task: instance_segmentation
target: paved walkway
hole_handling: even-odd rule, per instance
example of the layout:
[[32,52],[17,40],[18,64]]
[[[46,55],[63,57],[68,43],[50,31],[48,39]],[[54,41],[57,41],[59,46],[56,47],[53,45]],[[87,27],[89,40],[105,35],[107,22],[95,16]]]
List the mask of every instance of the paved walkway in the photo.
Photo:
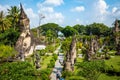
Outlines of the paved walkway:
[[56,80],[56,72],[58,71],[62,72],[63,67],[60,63],[60,62],[63,63],[64,57],[63,53],[59,53],[58,58],[55,63],[55,67],[54,67],[52,72],[50,76],[51,79],[49,80]]

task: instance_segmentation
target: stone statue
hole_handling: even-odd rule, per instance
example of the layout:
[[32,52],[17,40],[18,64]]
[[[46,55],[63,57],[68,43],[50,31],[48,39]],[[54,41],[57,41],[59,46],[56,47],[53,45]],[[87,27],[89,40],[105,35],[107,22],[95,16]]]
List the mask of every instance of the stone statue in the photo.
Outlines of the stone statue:
[[115,25],[113,33],[114,32],[116,34],[115,37],[116,49],[117,53],[115,54],[120,55],[120,35],[119,37],[120,31],[120,20],[117,20],[116,18],[115,22],[114,27]]
[[36,59],[35,62],[36,69],[39,69],[40,67],[40,58],[39,54],[36,53],[35,56]]
[[20,27],[20,31],[21,33],[16,43],[15,48],[19,53],[20,55],[21,53],[20,53],[22,48],[23,49],[25,50],[22,50],[22,55],[23,53],[25,57],[26,56],[27,56],[33,53],[34,47],[35,46],[34,43],[34,36],[33,38],[32,34],[30,30],[30,26],[29,23],[30,21],[26,14],[25,13],[23,9],[22,4],[20,4],[20,9],[21,7],[20,12],[20,14],[18,26]]
[[74,66],[76,59],[76,41],[75,36],[72,38],[72,42],[71,42],[69,51],[67,51],[65,64],[64,67],[65,70],[72,71],[74,70]]

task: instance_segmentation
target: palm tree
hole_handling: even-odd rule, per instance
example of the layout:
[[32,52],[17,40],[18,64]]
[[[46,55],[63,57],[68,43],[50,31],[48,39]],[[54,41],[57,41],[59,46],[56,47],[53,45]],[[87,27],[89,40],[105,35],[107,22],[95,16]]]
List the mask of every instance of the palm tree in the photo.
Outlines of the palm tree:
[[15,6],[11,6],[10,10],[9,8],[8,11],[8,18],[12,21],[12,25],[15,31],[19,18],[20,10],[19,8]]
[[0,32],[3,32],[11,26],[11,25],[10,21],[6,18],[2,10],[0,13]]

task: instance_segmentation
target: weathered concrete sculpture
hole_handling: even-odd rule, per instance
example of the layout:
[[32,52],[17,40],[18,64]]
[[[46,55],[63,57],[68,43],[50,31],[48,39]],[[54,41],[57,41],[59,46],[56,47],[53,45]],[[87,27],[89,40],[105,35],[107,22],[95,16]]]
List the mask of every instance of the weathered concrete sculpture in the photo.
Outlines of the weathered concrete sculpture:
[[74,66],[76,59],[76,41],[75,36],[74,36],[70,45],[70,48],[66,55],[66,60],[64,68],[65,66],[65,70],[72,71],[74,70]]
[[70,52],[69,50],[71,62],[72,66],[73,65],[75,64],[76,56],[77,56],[76,53],[76,41],[75,36],[74,36],[71,43],[70,48]]
[[86,55],[88,61],[90,61],[91,60],[93,56],[96,52],[98,49],[98,45],[97,40],[96,40],[93,38],[91,38],[88,48]]
[[116,26],[114,28],[115,40],[117,53],[115,54],[120,55],[120,20],[117,20],[116,18],[115,22],[114,26]]
[[34,39],[30,31],[30,28],[29,21],[30,23],[29,19],[25,13],[21,4],[20,5],[21,9],[20,12],[19,25],[21,34],[20,35],[16,43],[15,48],[19,53],[20,57],[21,55],[21,51],[22,53],[22,55],[27,56],[33,53],[34,47],[35,46],[34,43]]
[[35,62],[36,69],[39,69],[40,68],[40,64],[39,61],[40,63],[40,58],[39,54],[36,53],[35,56],[36,59]]

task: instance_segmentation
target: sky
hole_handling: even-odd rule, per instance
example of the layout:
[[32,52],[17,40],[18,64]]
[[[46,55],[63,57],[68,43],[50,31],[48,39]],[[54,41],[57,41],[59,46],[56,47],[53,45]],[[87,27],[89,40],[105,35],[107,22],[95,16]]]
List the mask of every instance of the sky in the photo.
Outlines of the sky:
[[[33,28],[43,24],[50,23],[54,23],[58,24],[63,27],[70,25],[70,26],[74,26],[75,24],[86,25],[92,24],[94,22],[99,23],[103,23],[108,26],[110,27],[114,26],[112,25],[115,20],[116,19],[120,19],[120,0],[0,0],[0,11],[2,11],[3,10],[6,15],[7,13],[7,9],[9,9],[11,5],[12,6],[20,6],[20,3],[22,3],[24,10],[25,11],[27,15],[30,20],[30,27]],[[43,17],[44,15],[44,19]]]

